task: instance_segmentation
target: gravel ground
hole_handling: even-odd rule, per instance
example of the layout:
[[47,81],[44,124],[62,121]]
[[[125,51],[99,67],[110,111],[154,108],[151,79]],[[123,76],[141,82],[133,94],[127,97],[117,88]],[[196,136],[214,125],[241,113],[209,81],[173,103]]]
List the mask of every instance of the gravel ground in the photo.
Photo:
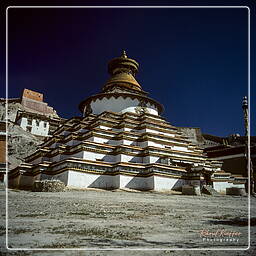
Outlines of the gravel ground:
[[[251,248],[247,250],[240,250],[248,248],[248,202],[247,197],[231,196],[185,196],[177,194],[149,192],[121,191],[120,190],[112,191],[95,190],[56,192],[36,192],[13,190],[9,190],[8,195],[8,243],[10,250],[5,249],[5,191],[0,191],[1,209],[0,237],[1,255],[146,255],[256,255],[256,198],[251,198]],[[18,251],[14,248],[40,248],[45,250],[33,251]],[[100,248],[105,251],[88,251],[88,248],[96,250]],[[205,250],[192,251],[197,247]],[[72,249],[80,247],[81,251],[76,251]],[[69,248],[69,251],[63,251],[63,248]],[[123,249],[114,251],[110,248]],[[58,251],[52,251],[48,249],[58,249]],[[227,251],[222,249],[234,249]],[[175,252],[175,248],[180,250]]]

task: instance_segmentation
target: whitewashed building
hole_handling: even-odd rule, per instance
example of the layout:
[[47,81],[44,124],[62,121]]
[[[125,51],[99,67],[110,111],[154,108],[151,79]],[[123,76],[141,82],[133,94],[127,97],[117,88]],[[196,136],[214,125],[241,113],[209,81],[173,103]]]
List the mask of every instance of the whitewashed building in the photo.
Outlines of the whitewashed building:
[[17,114],[16,120],[16,124],[17,124],[26,131],[30,132],[34,135],[44,137],[50,136],[57,127],[60,126],[63,121],[64,120],[58,117],[50,117],[43,114],[25,111],[18,111]]
[[[44,95],[41,93],[27,89],[24,89],[22,94],[20,98],[16,98],[0,99],[0,104],[4,106],[4,113],[0,110],[0,120],[7,120],[13,122],[18,125],[23,129],[31,133],[32,134],[42,138],[50,136],[56,128],[60,126],[66,119],[59,117],[56,111],[44,101]],[[5,110],[7,107],[7,116]]]
[[210,184],[218,191],[222,191],[229,187],[244,187],[245,180],[238,177],[233,177],[230,173],[226,173],[221,170],[221,161],[210,161],[204,153],[203,149],[190,142],[178,129],[166,121],[161,115],[164,106],[147,96],[135,78],[139,66],[136,61],[127,57],[124,51],[122,56],[109,61],[108,68],[110,78],[103,87],[102,92],[92,96],[80,103],[79,108],[83,114],[81,118],[75,117],[67,121],[53,133],[53,136],[45,140],[40,149],[33,154],[26,158],[26,162],[12,171],[9,176],[9,183],[10,187],[30,188],[36,180],[57,178],[70,187],[85,188],[102,188],[106,189],[127,188],[142,190],[169,190],[174,189],[179,190],[184,185],[195,185]]

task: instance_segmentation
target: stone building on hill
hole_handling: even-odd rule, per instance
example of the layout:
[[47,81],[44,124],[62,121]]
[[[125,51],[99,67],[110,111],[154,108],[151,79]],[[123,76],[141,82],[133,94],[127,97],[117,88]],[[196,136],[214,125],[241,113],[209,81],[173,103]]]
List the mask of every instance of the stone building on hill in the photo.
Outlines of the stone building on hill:
[[[45,137],[51,135],[56,128],[63,123],[64,119],[59,117],[55,110],[43,101],[43,94],[31,90],[25,89],[24,90],[21,98],[15,98],[7,99],[8,105],[8,120],[15,123],[21,127],[25,130],[33,134],[33,135]],[[0,114],[1,116],[0,120],[6,120],[7,118],[5,115],[5,109],[6,99],[1,99],[0,101],[2,106]]]
[[[43,94],[30,90],[24,89],[22,96],[19,98],[0,99],[0,167],[1,181],[5,180],[6,167],[11,170],[21,164],[27,156],[35,152],[38,147],[46,137],[51,136],[54,130],[60,126],[65,120],[65,119],[59,117],[54,109],[48,106],[48,104],[43,101]],[[6,160],[6,146],[8,143],[8,157]],[[6,129],[7,127],[8,139],[7,138]],[[6,145],[6,140],[8,141]]]
[[160,116],[164,108],[160,103],[149,97],[135,78],[139,65],[136,61],[127,57],[124,51],[122,57],[112,59],[107,66],[110,77],[103,87],[101,92],[82,101],[79,106],[83,116],[70,119],[53,132],[53,136],[46,139],[37,151],[26,158],[25,163],[14,169],[9,176],[10,187],[31,188],[35,180],[52,179],[58,179],[64,182],[69,187],[87,188],[91,187],[108,189],[119,188],[128,188],[142,190],[157,190],[174,189],[179,190],[184,185],[192,185],[211,184],[218,191],[224,191],[228,187],[244,187],[246,179],[239,176],[224,172],[221,168],[222,162],[215,160],[210,160],[204,152],[203,148],[190,141],[183,133]]

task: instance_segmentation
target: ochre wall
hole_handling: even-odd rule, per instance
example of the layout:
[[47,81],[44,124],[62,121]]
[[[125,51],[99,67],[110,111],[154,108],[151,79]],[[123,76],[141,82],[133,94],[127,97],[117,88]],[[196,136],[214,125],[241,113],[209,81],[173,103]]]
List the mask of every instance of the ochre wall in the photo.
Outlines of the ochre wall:
[[6,161],[6,145],[5,136],[3,139],[1,135],[0,140],[0,163],[5,163]]
[[44,102],[43,101],[43,94],[27,89],[24,89],[22,97],[24,97],[38,101]]

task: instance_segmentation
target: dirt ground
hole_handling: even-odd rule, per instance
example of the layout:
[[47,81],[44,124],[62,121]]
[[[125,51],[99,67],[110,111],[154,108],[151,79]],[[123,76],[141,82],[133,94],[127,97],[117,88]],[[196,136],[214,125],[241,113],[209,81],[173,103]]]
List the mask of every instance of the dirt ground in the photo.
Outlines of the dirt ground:
[[[122,191],[118,190],[114,191],[95,190],[59,192],[36,192],[13,190],[8,191],[8,246],[10,250],[5,249],[6,245],[5,228],[5,191],[0,191],[1,209],[0,237],[1,255],[113,255],[256,255],[256,199],[251,197],[251,246],[249,250],[245,250],[248,246],[248,202],[247,197],[231,196],[187,196],[169,193]],[[39,250],[24,250],[31,248]],[[200,247],[201,251],[194,251]],[[70,250],[64,251],[65,247]]]

